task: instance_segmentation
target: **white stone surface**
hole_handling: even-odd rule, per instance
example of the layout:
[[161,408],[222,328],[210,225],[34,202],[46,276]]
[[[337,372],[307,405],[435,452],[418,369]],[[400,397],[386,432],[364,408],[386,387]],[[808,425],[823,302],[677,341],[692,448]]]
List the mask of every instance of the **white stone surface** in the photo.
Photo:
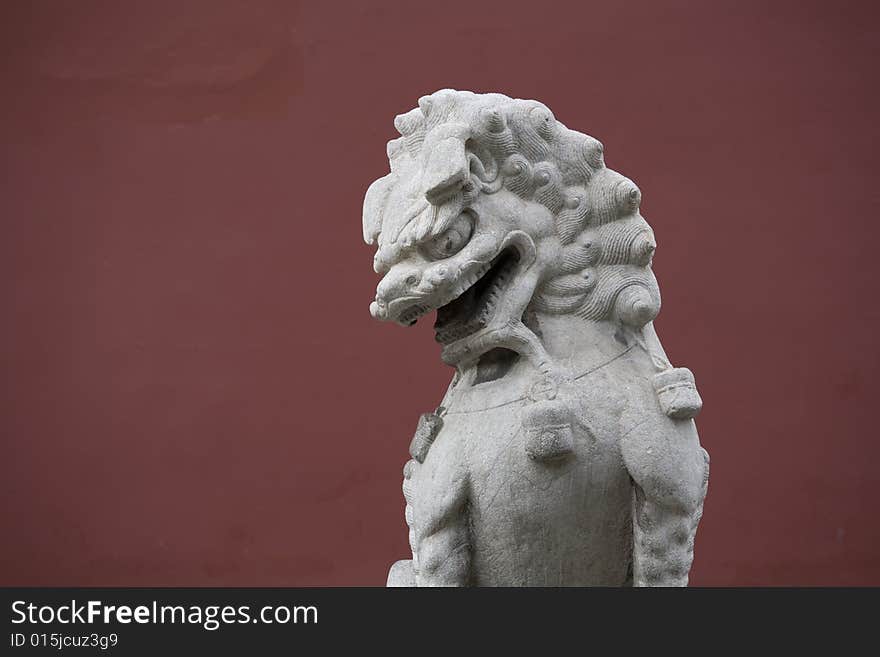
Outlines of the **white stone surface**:
[[693,419],[702,405],[689,369],[671,367],[651,323],[660,310],[660,295],[651,267],[655,246],[653,231],[639,213],[640,193],[634,182],[604,166],[603,146],[594,138],[564,127],[542,103],[445,89],[419,100],[419,107],[394,119],[401,136],[388,144],[391,173],[373,183],[365,196],[363,223],[365,241],[378,246],[373,266],[382,277],[370,310],[374,317],[408,325],[437,309],[436,330],[444,361],[456,369],[451,385],[436,411],[421,416],[402,483],[413,558],[396,562],[389,573],[388,586],[686,585],[708,480],[708,454],[701,448]]

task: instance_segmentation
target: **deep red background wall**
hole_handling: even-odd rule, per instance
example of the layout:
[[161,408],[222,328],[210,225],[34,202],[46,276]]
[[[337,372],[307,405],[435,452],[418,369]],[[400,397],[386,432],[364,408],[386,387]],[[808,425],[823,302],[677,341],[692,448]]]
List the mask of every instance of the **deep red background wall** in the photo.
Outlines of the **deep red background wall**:
[[419,96],[445,86],[541,99],[564,122],[605,142],[608,165],[637,180],[660,245],[654,265],[665,299],[657,327],[673,361],[695,371],[706,406],[697,426],[712,457],[712,476],[692,574],[693,584],[880,584],[878,397],[878,273],[877,46],[873,3],[777,2],[490,2],[439,3],[130,2],[4,3],[0,281],[2,299],[0,583],[10,585],[382,585],[389,562],[408,554],[399,479],[416,417],[436,405],[449,379],[427,324],[410,330],[372,322],[367,311],[375,286],[370,249],[361,243],[360,207],[365,186],[386,171],[384,144],[394,136],[392,116],[414,106]]

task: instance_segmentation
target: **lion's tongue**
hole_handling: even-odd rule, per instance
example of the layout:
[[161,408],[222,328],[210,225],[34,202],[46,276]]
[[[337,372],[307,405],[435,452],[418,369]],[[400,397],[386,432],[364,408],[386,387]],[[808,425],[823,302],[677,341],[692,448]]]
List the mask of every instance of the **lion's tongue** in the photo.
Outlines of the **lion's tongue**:
[[437,316],[434,327],[437,332],[438,341],[445,342],[442,338],[446,334],[459,333],[473,316],[477,306],[477,295],[476,286],[472,286],[458,298],[437,310]]

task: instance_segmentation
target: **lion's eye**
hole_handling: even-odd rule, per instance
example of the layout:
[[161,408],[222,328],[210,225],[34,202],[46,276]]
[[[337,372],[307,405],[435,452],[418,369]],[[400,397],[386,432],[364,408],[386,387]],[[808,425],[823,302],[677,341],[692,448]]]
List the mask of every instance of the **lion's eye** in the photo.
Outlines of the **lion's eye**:
[[459,252],[469,242],[473,229],[473,215],[466,210],[454,221],[452,225],[443,232],[424,244],[423,248],[429,257],[434,260],[449,258]]

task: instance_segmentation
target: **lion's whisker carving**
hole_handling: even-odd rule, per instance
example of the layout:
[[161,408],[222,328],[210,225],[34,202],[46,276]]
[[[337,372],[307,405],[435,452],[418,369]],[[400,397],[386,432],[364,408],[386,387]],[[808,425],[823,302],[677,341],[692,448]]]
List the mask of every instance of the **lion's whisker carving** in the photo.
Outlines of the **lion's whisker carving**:
[[656,246],[653,232],[640,213],[641,193],[634,182],[606,167],[601,143],[558,122],[544,104],[499,95],[443,90],[420,99],[418,107],[394,119],[401,137],[387,144],[391,173],[371,184],[364,201],[364,240],[377,246],[373,267],[382,277],[370,308],[373,317],[409,326],[436,310],[435,332],[443,360],[457,370],[440,408],[420,419],[403,477],[412,557],[392,566],[388,585],[686,585],[708,476],[708,454],[700,447],[693,419],[702,404],[689,369],[672,367],[652,327],[660,308],[660,293],[651,268]]

